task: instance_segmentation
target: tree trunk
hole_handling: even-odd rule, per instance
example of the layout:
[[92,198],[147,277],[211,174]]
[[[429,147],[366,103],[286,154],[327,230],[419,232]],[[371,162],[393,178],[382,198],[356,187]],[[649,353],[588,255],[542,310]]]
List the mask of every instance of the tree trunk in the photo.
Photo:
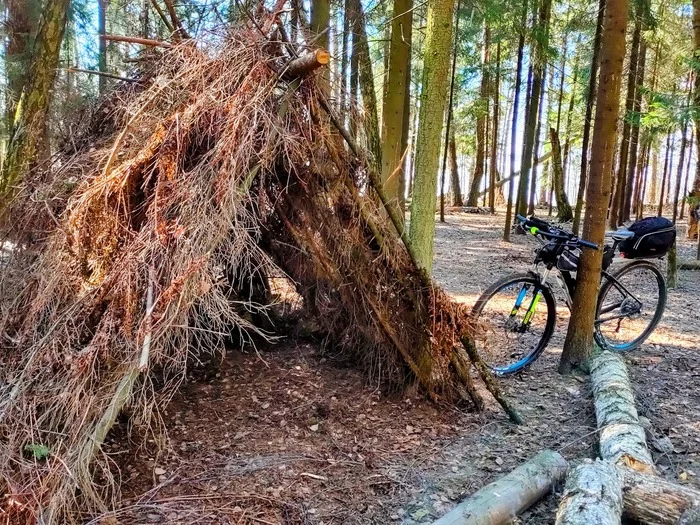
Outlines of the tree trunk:
[[599,0],[595,35],[594,39],[587,98],[584,122],[581,156],[580,176],[572,228],[574,234],[578,236],[581,218],[584,196],[586,188],[588,165],[588,157],[590,134],[593,111],[593,107],[595,103],[598,92],[596,88],[603,27],[606,7],[606,0]]
[[451,182],[452,205],[456,207],[463,207],[463,202],[461,192],[457,159],[455,133],[453,126],[450,133],[449,147]]
[[515,82],[510,139],[510,175],[505,224],[504,229],[504,241],[510,242],[510,231],[512,219],[513,195],[515,190],[514,183],[516,172],[515,168],[516,158],[516,138],[518,126],[518,118],[521,87],[521,81],[524,51],[525,31],[525,23],[528,10],[527,5],[527,0],[523,0],[523,4],[517,53],[517,62],[515,76]]
[[627,184],[627,164],[630,146],[631,118],[635,101],[636,75],[638,60],[641,31],[641,17],[638,12],[635,17],[634,31],[631,46],[631,51],[627,84],[626,106],[623,115],[623,129],[619,157],[619,162],[609,219],[609,228],[615,229],[622,224],[625,189]]
[[[677,174],[675,182],[673,204],[672,219],[675,225],[678,217],[680,194],[682,183],[685,155],[688,141],[687,134],[688,124],[686,120],[683,125],[679,160],[677,166]],[[677,248],[675,240],[668,254],[667,275],[667,281],[668,287],[674,289],[677,285]],[[689,97],[688,104],[691,102]]]
[[501,42],[498,41],[496,51],[496,67],[493,90],[493,122],[492,126],[493,136],[491,143],[490,182],[489,201],[490,213],[495,214],[495,189],[497,166],[499,120],[500,88],[501,47]]
[[357,17],[354,14],[353,7],[356,3],[356,0],[346,0],[346,5],[348,9],[345,14],[351,18],[352,40],[350,55],[350,72],[349,81],[350,85],[349,94],[349,106],[351,118],[349,119],[350,133],[356,140],[357,136],[357,119],[354,117],[358,110],[357,104],[358,98],[359,72],[359,52],[358,37],[355,31],[356,21]]
[[[693,40],[694,56],[695,61],[700,60],[700,0],[693,0],[693,32],[694,38]],[[696,196],[700,196],[700,135],[696,140],[696,146],[697,150],[696,155],[697,158],[695,175],[692,189],[692,193]],[[693,103],[696,108],[700,107],[700,74],[695,74],[693,93]],[[696,131],[700,129],[700,111],[693,112],[694,123],[694,127]]]
[[[542,84],[540,93],[540,97],[538,105],[537,122],[535,135],[535,139],[533,147],[533,159],[538,159],[541,141],[542,123],[542,116],[544,105],[544,79],[546,76],[546,63],[542,70]],[[530,183],[528,214],[533,215],[536,199],[537,171],[537,163],[532,160],[531,165],[532,173]],[[547,185],[544,179],[546,172],[543,171],[543,179],[542,184]]]
[[661,181],[661,185],[657,212],[657,216],[660,217],[663,215],[663,209],[667,187],[667,180],[669,179],[670,171],[670,162],[671,152],[673,148],[672,133],[669,131],[667,135],[664,165]]
[[5,88],[5,121],[8,138],[12,133],[17,105],[28,77],[31,60],[31,45],[38,21],[40,8],[36,0],[5,0],[5,7],[4,34],[6,35],[4,61],[6,81]]
[[[578,82],[579,70],[580,69],[579,58],[580,54],[577,53],[573,68],[573,78],[571,84],[571,91],[567,113],[566,128],[566,136],[563,155],[563,173],[565,181],[569,180],[568,175],[569,159],[572,134],[572,119],[575,103],[575,90]],[[580,38],[577,41],[577,49],[580,42]]]
[[649,202],[653,203],[657,203],[658,193],[658,146],[654,145],[652,150],[651,157],[651,174],[650,195]]
[[[440,188],[440,221],[445,222],[444,210],[445,206],[445,182],[448,156],[449,142],[451,136],[453,115],[453,105],[455,85],[456,69],[456,64],[458,49],[458,38],[454,38],[454,45],[452,53],[452,61],[450,77],[450,83],[448,107],[448,113],[447,117],[445,135]],[[458,0],[457,6],[455,12],[456,21],[455,26],[455,34],[459,36],[459,29],[461,0]]]
[[544,497],[555,486],[564,479],[568,466],[567,462],[559,453],[549,450],[544,450],[506,475],[482,488],[447,514],[433,523],[433,525],[495,524],[508,523],[516,516]]
[[48,144],[40,144],[46,137],[46,129],[61,46],[66,25],[67,11],[70,0],[46,0],[34,45],[34,53],[27,83],[23,92],[16,121],[17,125],[8,146],[6,160],[3,166],[2,180],[0,184],[0,194],[4,198],[9,197],[15,186],[28,169],[32,168],[37,160],[37,156],[41,148],[48,150]]
[[340,88],[340,97],[339,104],[341,120],[345,125],[346,115],[348,111],[347,102],[347,82],[349,59],[348,47],[350,39],[351,16],[349,6],[349,0],[344,0],[343,19],[343,30],[341,42],[341,48]]
[[542,0],[539,11],[537,29],[540,34],[544,36],[544,41],[537,42],[534,46],[533,57],[534,64],[533,71],[532,91],[529,98],[529,105],[526,117],[525,126],[524,154],[520,180],[517,213],[525,215],[528,209],[528,194],[532,192],[530,186],[530,179],[535,174],[531,174],[537,129],[539,118],[540,97],[545,77],[546,51],[548,45],[549,23],[551,11],[551,0]]
[[[628,0],[608,0],[601,49],[601,80],[598,90],[596,113],[592,145],[591,173],[586,193],[587,210],[582,237],[603,247],[605,229],[605,221],[610,195],[610,180],[612,175],[617,121],[619,112],[619,100],[622,69],[625,52],[625,36]],[[560,373],[570,373],[573,368],[585,366],[593,346],[593,327],[602,266],[602,250],[585,249],[581,254],[571,316],[559,367]]]
[[[323,49],[328,49],[329,43],[330,15],[330,0],[311,0],[311,8],[310,27],[313,34],[317,36],[315,41],[315,45]],[[361,9],[354,14],[361,13]]]
[[688,185],[691,173],[692,153],[693,151],[695,135],[694,130],[691,129],[690,138],[690,142],[688,148],[688,153],[686,167],[685,169],[684,186],[683,192],[681,200],[681,208],[679,218],[679,220],[683,220],[685,210],[686,198],[688,191]]
[[467,202],[467,206],[474,207],[478,205],[479,190],[485,173],[486,155],[486,144],[487,140],[486,129],[488,114],[489,74],[488,70],[490,54],[490,28],[485,24],[482,57],[482,69],[480,93],[480,97],[477,117],[476,122],[476,155],[475,166]]
[[[584,463],[572,470],[567,478],[564,494],[558,508],[556,516],[556,525],[619,525],[621,521],[623,499],[622,492],[622,485],[614,466],[606,462],[597,461],[593,463]],[[609,5],[614,4],[616,0],[610,0]]]
[[411,206],[410,239],[416,255],[417,264],[430,274],[432,267],[436,196],[440,149],[449,83],[449,70],[451,50],[454,0],[429,0],[424,48],[424,63],[421,94],[420,116],[416,148],[413,200]]
[[[527,132],[527,120],[530,109],[533,77],[533,68],[532,61],[529,59],[527,82],[525,101],[525,107],[524,114],[525,118],[524,125],[525,135]],[[522,182],[522,176],[525,165],[525,154],[527,146],[526,140],[522,140],[521,156],[521,160],[519,174],[519,178],[517,194],[515,204],[515,211],[520,210],[521,195],[520,190]],[[536,3],[539,0],[535,0]]]
[[641,113],[642,91],[644,81],[646,62],[646,57],[647,47],[644,38],[642,37],[639,50],[638,65],[636,71],[636,82],[634,101],[632,110],[634,116],[634,120],[631,125],[630,145],[627,172],[627,183],[624,194],[624,203],[622,207],[621,222],[630,220],[631,216],[631,207],[633,192],[639,187],[641,174],[640,170],[635,170],[638,165],[637,159],[641,124],[637,115]]
[[552,161],[552,173],[558,212],[557,217],[560,222],[567,222],[573,219],[573,215],[571,207],[568,202],[564,186],[560,143],[558,134],[554,128],[550,128],[550,137],[553,156]]
[[[353,41],[354,51],[357,55],[359,78],[359,82],[365,114],[365,130],[368,149],[372,156],[372,163],[379,173],[381,169],[381,143],[379,127],[377,103],[369,45],[367,38],[365,18],[360,0],[351,0],[351,5],[354,23]],[[323,2],[328,2],[328,0],[317,0]]]
[[391,35],[389,57],[389,64],[382,110],[382,170],[381,174],[385,192],[390,199],[396,200],[400,208],[403,208],[403,199],[401,179],[405,177],[402,169],[402,161],[404,157],[403,140],[405,99],[409,97],[410,79],[411,56],[413,0],[394,0],[391,27]]
[[[107,41],[104,37],[106,34],[106,22],[107,0],[98,0],[98,71],[105,73],[107,72]],[[103,75],[99,75],[98,80],[99,94],[102,95],[105,93],[107,86],[107,77]]]

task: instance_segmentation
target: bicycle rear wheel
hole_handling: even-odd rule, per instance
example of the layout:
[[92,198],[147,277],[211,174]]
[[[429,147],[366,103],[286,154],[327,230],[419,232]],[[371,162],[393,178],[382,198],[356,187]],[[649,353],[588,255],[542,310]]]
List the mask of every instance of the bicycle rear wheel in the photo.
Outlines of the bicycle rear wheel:
[[556,319],[556,306],[554,297],[548,287],[541,285],[539,279],[532,274],[516,274],[503,278],[492,285],[481,295],[471,311],[477,322],[475,341],[477,350],[496,375],[508,375],[518,372],[536,360],[549,342],[554,330]]
[[621,352],[633,350],[642,345],[659,323],[665,308],[667,297],[667,289],[664,276],[652,262],[645,260],[638,260],[627,264],[612,274],[610,278],[604,276],[604,281],[599,294],[594,334],[597,344],[605,349]]

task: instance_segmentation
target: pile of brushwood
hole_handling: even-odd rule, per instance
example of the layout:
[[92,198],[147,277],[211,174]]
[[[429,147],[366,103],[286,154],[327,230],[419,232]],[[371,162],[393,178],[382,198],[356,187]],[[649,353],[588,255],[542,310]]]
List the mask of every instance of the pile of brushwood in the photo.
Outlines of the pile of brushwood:
[[119,504],[118,482],[102,445],[119,412],[127,411],[131,427],[163,437],[165,428],[158,414],[182,379],[194,356],[222,351],[232,332],[242,339],[276,335],[258,322],[276,303],[268,284],[270,276],[287,275],[328,343],[347,352],[377,380],[398,386],[418,382],[429,398],[449,403],[462,400],[479,409],[483,404],[470,375],[473,364],[490,392],[509,409],[473,348],[468,315],[417,267],[394,208],[384,200],[363,150],[333,114],[320,71],[328,55],[299,43],[289,44],[278,9],[202,45],[187,39],[153,50],[136,77],[102,100],[49,168],[29,171],[5,210],[0,225],[5,240],[1,274],[2,370],[0,374],[0,485],[5,496],[0,511],[12,522],[66,523],[78,521]]

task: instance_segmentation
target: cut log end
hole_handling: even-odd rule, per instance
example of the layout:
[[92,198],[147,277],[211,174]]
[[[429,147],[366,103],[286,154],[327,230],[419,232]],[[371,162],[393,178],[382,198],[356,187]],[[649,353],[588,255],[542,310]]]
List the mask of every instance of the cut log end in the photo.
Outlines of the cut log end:
[[300,56],[289,63],[286,70],[285,77],[290,79],[302,77],[308,75],[313,71],[330,63],[330,55],[328,51],[324,49],[317,49]]

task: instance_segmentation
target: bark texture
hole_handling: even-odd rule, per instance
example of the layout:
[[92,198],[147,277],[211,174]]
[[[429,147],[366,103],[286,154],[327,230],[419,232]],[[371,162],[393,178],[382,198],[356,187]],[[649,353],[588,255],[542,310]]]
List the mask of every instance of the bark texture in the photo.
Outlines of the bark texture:
[[[586,194],[587,209],[582,237],[603,247],[605,229],[605,221],[610,195],[610,184],[612,173],[623,61],[625,53],[625,33],[627,22],[628,0],[608,0],[605,17],[605,23],[601,49],[601,79],[598,91],[596,113],[592,145],[591,171]],[[583,367],[593,347],[593,327],[602,266],[602,250],[584,249],[581,255],[570,321],[559,367],[560,373],[568,373],[575,367]]]
[[[531,173],[533,159],[538,121],[540,101],[540,97],[544,82],[545,74],[547,40],[545,36],[544,42],[539,42],[534,46],[533,59],[533,68],[532,89],[530,94],[525,123],[525,136],[523,146],[523,155],[518,192],[517,214],[525,215],[528,208],[528,196],[530,192],[530,177],[535,175]],[[551,11],[551,0],[542,0],[539,10],[537,30],[544,35],[548,34]]]
[[0,184],[0,194],[7,198],[12,189],[22,176],[37,160],[38,153],[43,146],[44,152],[49,149],[47,144],[40,144],[46,135],[45,133],[62,40],[65,30],[69,0],[47,0],[38,29],[29,77],[22,96],[15,121],[15,129],[9,144]]
[[552,172],[554,191],[556,199],[558,211],[557,217],[560,222],[567,222],[573,219],[573,213],[565,191],[561,150],[559,136],[555,128],[550,128],[550,138],[553,157],[552,162]]
[[402,161],[405,154],[402,145],[405,111],[404,113],[405,99],[409,97],[410,79],[411,52],[412,30],[412,18],[413,0],[394,0],[391,28],[391,35],[388,72],[386,81],[382,115],[382,181],[384,185],[384,190],[388,197],[395,200],[403,207],[403,197],[401,180],[404,176],[402,168]]
[[364,127],[368,149],[372,155],[373,164],[379,172],[381,165],[381,142],[378,117],[378,107],[374,85],[373,70],[366,30],[365,18],[360,0],[351,0],[351,5],[354,22],[353,45],[353,51],[356,55],[359,79],[359,83],[365,114],[365,123]]
[[471,180],[467,203],[467,206],[474,207],[478,205],[479,190],[485,173],[486,161],[487,132],[488,106],[489,83],[490,83],[488,70],[489,60],[490,30],[488,26],[485,26],[484,33],[484,40],[482,52],[482,70],[481,79],[480,96],[476,126],[476,152],[474,172]]
[[452,199],[452,205],[456,207],[463,207],[463,202],[460,184],[457,158],[455,134],[453,127],[450,133],[449,148],[450,170],[451,189]]
[[636,16],[632,41],[627,87],[626,103],[623,118],[623,126],[619,157],[619,165],[615,185],[615,189],[609,219],[609,228],[615,229],[622,224],[625,189],[627,185],[627,165],[630,147],[631,125],[631,116],[635,101],[638,60],[641,32],[641,16]]
[[519,514],[546,495],[553,487],[564,479],[568,466],[567,462],[559,453],[549,450],[544,450],[506,475],[482,488],[432,525],[488,525],[508,523]]
[[590,378],[591,382],[597,423],[599,431],[599,445],[600,457],[604,460],[650,474],[655,474],[654,463],[647,447],[645,432],[639,421],[634,395],[623,359],[617,354],[610,352],[602,352],[591,360]]
[[[515,172],[516,154],[516,139],[518,123],[519,102],[520,98],[525,34],[525,25],[527,13],[527,0],[524,0],[523,4],[521,20],[521,28],[518,41],[517,62],[516,68],[513,106],[510,135],[510,156],[509,160],[510,170],[509,187],[504,230],[504,240],[510,242],[510,231],[512,219],[513,197],[515,189],[514,183],[516,171]],[[504,177],[501,182],[506,182]]]
[[6,0],[5,5],[4,33],[6,36],[4,54],[4,62],[6,79],[5,100],[5,116],[7,135],[11,133],[13,126],[17,105],[28,76],[32,36],[36,29],[39,9],[36,0]]
[[606,8],[606,0],[599,0],[597,20],[593,46],[593,53],[591,61],[587,100],[586,105],[582,143],[580,172],[579,183],[575,208],[572,230],[574,234],[578,235],[580,227],[584,197],[586,188],[588,169],[588,158],[590,134],[592,121],[593,109],[597,95],[597,82],[599,61],[599,57],[601,46],[602,34]]
[[420,116],[416,146],[413,198],[411,205],[410,240],[415,252],[417,264],[429,273],[432,268],[434,231],[435,231],[435,208],[437,197],[437,180],[443,124],[448,94],[454,0],[432,0],[428,2],[427,23],[424,50],[424,65],[422,81]]
[[619,525],[621,521],[623,499],[622,494],[622,485],[615,468],[612,464],[600,461],[593,463],[585,463],[573,469],[567,478],[565,491],[556,513],[556,525]]

